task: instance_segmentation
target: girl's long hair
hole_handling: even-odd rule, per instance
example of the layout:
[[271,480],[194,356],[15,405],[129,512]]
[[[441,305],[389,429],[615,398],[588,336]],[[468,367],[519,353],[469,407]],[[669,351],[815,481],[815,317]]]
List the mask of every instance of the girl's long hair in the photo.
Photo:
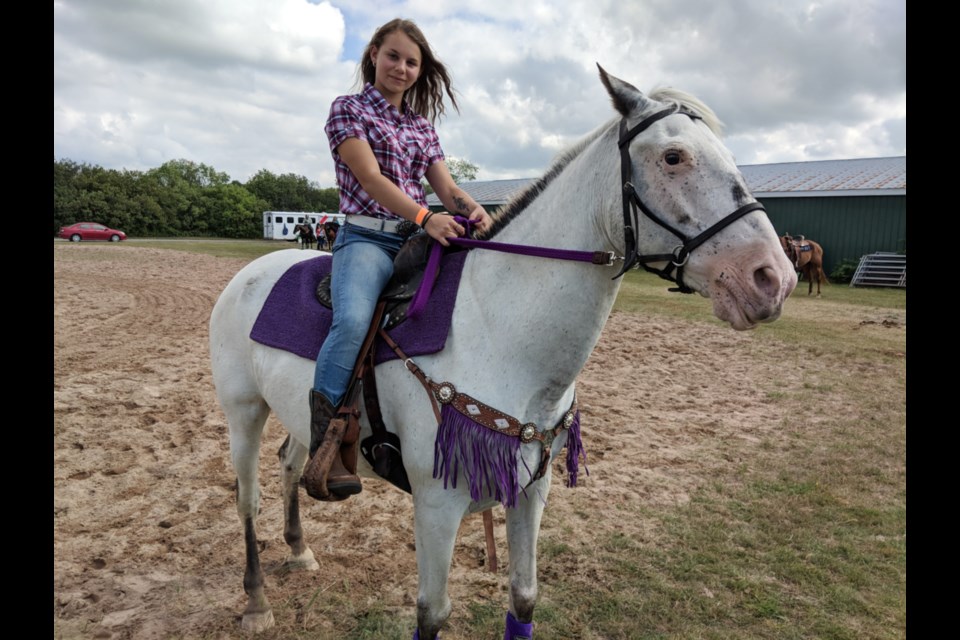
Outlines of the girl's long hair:
[[366,83],[375,84],[376,70],[371,59],[372,50],[381,46],[387,36],[396,31],[402,31],[419,47],[422,57],[420,74],[415,84],[405,92],[404,98],[415,112],[433,123],[445,114],[444,93],[448,96],[453,107],[459,114],[459,109],[446,66],[437,58],[419,27],[413,21],[397,18],[385,24],[378,29],[364,50],[357,72],[358,85],[362,86]]

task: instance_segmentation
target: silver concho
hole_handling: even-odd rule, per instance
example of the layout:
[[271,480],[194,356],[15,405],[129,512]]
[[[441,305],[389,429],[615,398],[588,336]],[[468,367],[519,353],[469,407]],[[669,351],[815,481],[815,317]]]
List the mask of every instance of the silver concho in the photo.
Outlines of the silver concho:
[[449,383],[442,383],[439,387],[436,392],[437,397],[440,402],[444,404],[450,403],[454,398],[456,394],[455,387]]
[[522,427],[520,434],[521,440],[526,443],[532,441],[535,437],[537,432],[534,423],[528,423]]
[[575,413],[571,410],[566,413],[563,419],[562,424],[565,429],[569,429],[573,424],[575,417]]

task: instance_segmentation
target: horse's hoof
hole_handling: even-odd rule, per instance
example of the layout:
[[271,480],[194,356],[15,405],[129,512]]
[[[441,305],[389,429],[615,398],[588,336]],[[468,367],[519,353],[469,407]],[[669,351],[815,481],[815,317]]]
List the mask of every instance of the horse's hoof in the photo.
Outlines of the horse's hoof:
[[246,632],[259,633],[274,626],[275,622],[272,610],[269,609],[264,612],[248,613],[244,614],[241,624],[242,630]]
[[298,556],[290,555],[283,562],[283,566],[290,571],[315,571],[319,570],[320,566],[315,557],[311,549],[307,548],[303,553]]

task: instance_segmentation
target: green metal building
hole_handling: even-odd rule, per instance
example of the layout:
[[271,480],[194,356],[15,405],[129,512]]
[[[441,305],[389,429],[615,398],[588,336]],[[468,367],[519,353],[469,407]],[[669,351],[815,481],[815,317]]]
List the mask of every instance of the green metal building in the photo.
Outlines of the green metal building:
[[818,242],[824,248],[824,270],[828,275],[844,260],[858,261],[864,255],[877,252],[906,253],[906,156],[895,157],[739,166],[754,196],[763,203],[778,235],[804,236]]

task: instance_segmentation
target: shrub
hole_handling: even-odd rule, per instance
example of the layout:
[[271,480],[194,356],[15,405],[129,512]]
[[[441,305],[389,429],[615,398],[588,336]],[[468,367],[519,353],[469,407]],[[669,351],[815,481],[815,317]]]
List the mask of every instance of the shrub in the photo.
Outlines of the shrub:
[[829,276],[830,281],[836,283],[849,283],[851,280],[859,264],[859,260],[844,258],[834,269]]

